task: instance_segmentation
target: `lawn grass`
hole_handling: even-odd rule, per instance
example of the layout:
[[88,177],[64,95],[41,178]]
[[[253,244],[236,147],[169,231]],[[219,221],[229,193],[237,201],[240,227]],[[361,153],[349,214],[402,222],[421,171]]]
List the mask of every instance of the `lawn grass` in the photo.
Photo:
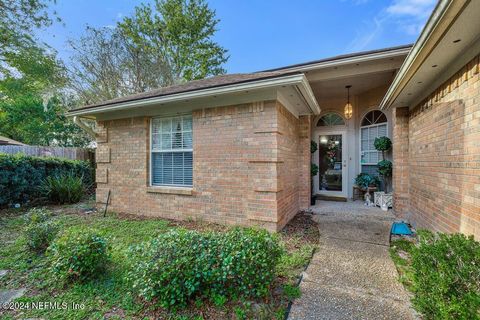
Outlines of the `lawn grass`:
[[[233,301],[226,301],[221,297],[212,301],[197,300],[191,303],[186,309],[175,312],[167,312],[137,298],[131,291],[131,286],[125,279],[125,275],[130,265],[128,250],[130,246],[149,240],[171,229],[182,228],[221,232],[228,229],[222,226],[199,222],[176,222],[159,219],[141,219],[131,216],[123,216],[110,213],[105,218],[101,213],[85,214],[82,209],[91,206],[91,202],[77,205],[51,207],[54,213],[53,219],[64,229],[73,226],[86,225],[97,230],[106,236],[111,246],[111,262],[106,271],[91,282],[64,286],[56,282],[54,276],[48,272],[48,266],[44,255],[34,254],[28,250],[22,232],[25,225],[25,210],[0,210],[0,242],[4,244],[0,248],[0,269],[10,270],[8,274],[0,279],[0,288],[27,288],[27,293],[17,302],[66,302],[69,306],[67,310],[59,309],[10,311],[0,310],[0,316],[7,318],[88,319],[138,319],[151,318],[174,319],[252,319],[282,319],[289,301],[299,296],[299,292],[295,288],[298,277],[309,260],[318,241],[318,230],[308,215],[299,215],[279,234],[287,250],[277,268],[277,277],[272,286],[270,295],[258,301],[247,301],[240,299]],[[84,308],[73,310],[72,302]]]
[[412,284],[413,278],[413,271],[411,265],[411,255],[415,245],[413,242],[403,239],[399,239],[397,240],[393,240],[389,249],[390,255],[396,267],[399,274],[399,280],[407,289],[411,291]]

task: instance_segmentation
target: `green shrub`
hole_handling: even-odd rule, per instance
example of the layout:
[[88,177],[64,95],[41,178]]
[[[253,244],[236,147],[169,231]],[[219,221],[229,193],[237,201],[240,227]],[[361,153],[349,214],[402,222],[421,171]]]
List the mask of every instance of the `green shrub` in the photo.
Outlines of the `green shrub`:
[[82,177],[78,177],[72,174],[63,174],[59,176],[52,176],[48,177],[43,181],[41,187],[40,185],[41,194],[51,202],[59,204],[70,203],[76,203],[80,201],[85,194],[85,189]]
[[388,160],[382,160],[377,163],[378,169],[379,174],[384,177],[390,177],[392,174],[392,162]]
[[106,239],[100,235],[97,231],[83,228],[74,228],[64,231],[52,244],[47,251],[49,258],[51,270],[61,281],[72,282],[78,281],[83,282],[92,278],[104,269],[109,259],[109,248]]
[[58,228],[57,224],[51,221],[46,221],[44,222],[31,223],[25,228],[24,233],[27,243],[27,245],[31,250],[39,252],[44,252],[48,247],[55,237],[58,232]]
[[383,137],[379,137],[375,138],[374,145],[375,149],[382,152],[383,153],[391,149],[392,143],[390,139],[388,137],[384,136]]
[[34,251],[40,252],[44,252],[48,247],[58,232],[58,228],[57,224],[49,220],[52,215],[51,211],[43,208],[33,208],[27,213],[26,218],[26,222],[27,224],[24,230],[24,235],[28,248]]
[[25,221],[27,224],[34,223],[39,223],[44,222],[50,219],[53,215],[51,211],[45,208],[33,208],[29,210],[25,216]]
[[355,184],[361,188],[365,189],[369,186],[377,186],[377,188],[380,184],[378,177],[365,173],[359,173],[355,179]]
[[479,319],[480,315],[480,244],[471,237],[466,237],[460,233],[451,235],[441,234],[434,236],[430,233],[421,233],[420,244],[413,251],[412,259],[413,279],[413,290],[415,294],[413,301],[415,307],[423,314],[426,319]]
[[91,186],[94,181],[94,172],[90,164],[85,161],[72,160],[60,158],[27,156],[20,154],[13,155],[5,154],[0,154],[0,207],[4,207],[16,203],[25,203],[37,199],[40,195],[40,189],[35,187],[41,185],[44,180],[50,176],[58,176],[68,173],[72,173],[78,177],[82,177],[86,186]]
[[147,300],[156,299],[161,306],[167,308],[184,307],[188,301],[196,296],[210,296],[214,301],[215,297],[228,295],[243,296],[262,296],[266,294],[274,273],[274,268],[281,252],[277,239],[266,231],[236,228],[226,233],[208,233],[204,234],[194,231],[186,231],[172,230],[151,241],[132,248],[133,265],[128,275],[129,279],[140,296]]
[[57,224],[49,220],[53,215],[51,211],[45,208],[31,208],[25,216],[25,220],[27,224],[23,232],[26,240],[28,248],[34,251],[40,252],[44,252],[58,233],[58,228]]
[[203,236],[197,232],[172,230],[151,241],[138,245],[131,250],[134,261],[134,265],[128,276],[133,283],[133,287],[141,297],[149,301],[156,298],[161,306],[167,308],[177,305],[184,306],[189,298],[200,289],[202,279],[209,266],[197,263],[199,261],[206,262],[208,253],[208,236]]
[[317,166],[315,163],[311,163],[311,177],[313,177],[317,175],[319,170],[318,164]]
[[219,247],[221,262],[221,268],[220,279],[216,279],[216,283],[222,283],[221,287],[216,287],[217,291],[235,295],[241,295],[251,297],[261,297],[267,295],[269,287],[274,278],[276,266],[282,253],[282,248],[279,246],[277,236],[271,234],[265,230],[250,229],[242,228],[235,228],[230,231],[218,237],[220,241]]
[[316,152],[318,149],[318,144],[314,141],[312,139],[311,144],[311,152],[312,154]]

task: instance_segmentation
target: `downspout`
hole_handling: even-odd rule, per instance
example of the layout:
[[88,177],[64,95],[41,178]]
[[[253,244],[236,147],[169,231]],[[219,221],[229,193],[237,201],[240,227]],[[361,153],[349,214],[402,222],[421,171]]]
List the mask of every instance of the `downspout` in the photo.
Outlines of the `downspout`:
[[96,138],[96,135],[94,131],[79,118],[81,117],[75,116],[73,118],[73,122],[85,131],[94,139]]

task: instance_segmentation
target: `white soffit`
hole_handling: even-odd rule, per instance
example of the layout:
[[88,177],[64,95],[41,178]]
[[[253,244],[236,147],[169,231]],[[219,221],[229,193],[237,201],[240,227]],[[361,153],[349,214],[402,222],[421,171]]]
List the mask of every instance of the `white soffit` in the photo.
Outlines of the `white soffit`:
[[[382,109],[393,107],[413,107],[449,78],[476,55],[480,50],[480,0],[465,1],[461,0],[448,1],[444,0],[439,2],[435,10],[441,10],[443,5],[445,11],[441,14],[434,11],[421,36],[412,50],[413,57],[408,57],[381,104]],[[429,39],[433,33],[440,33],[434,41]],[[427,30],[429,24],[436,24],[431,30]],[[414,61],[419,57],[424,57],[424,61]],[[413,71],[415,63],[420,65]],[[453,13],[448,11],[452,8]]]

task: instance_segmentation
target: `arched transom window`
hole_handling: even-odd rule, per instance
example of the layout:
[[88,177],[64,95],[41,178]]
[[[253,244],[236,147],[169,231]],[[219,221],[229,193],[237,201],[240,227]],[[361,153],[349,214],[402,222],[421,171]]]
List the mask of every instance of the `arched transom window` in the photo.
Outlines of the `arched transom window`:
[[345,122],[343,118],[339,115],[335,113],[331,112],[322,116],[317,123],[317,127],[327,127],[341,125],[345,125]]
[[386,115],[381,110],[374,110],[367,113],[364,117],[361,122],[360,134],[361,138],[361,172],[378,175],[377,168],[377,164],[382,158],[381,152],[377,151],[374,146],[375,138],[384,136],[388,136],[387,121]]

